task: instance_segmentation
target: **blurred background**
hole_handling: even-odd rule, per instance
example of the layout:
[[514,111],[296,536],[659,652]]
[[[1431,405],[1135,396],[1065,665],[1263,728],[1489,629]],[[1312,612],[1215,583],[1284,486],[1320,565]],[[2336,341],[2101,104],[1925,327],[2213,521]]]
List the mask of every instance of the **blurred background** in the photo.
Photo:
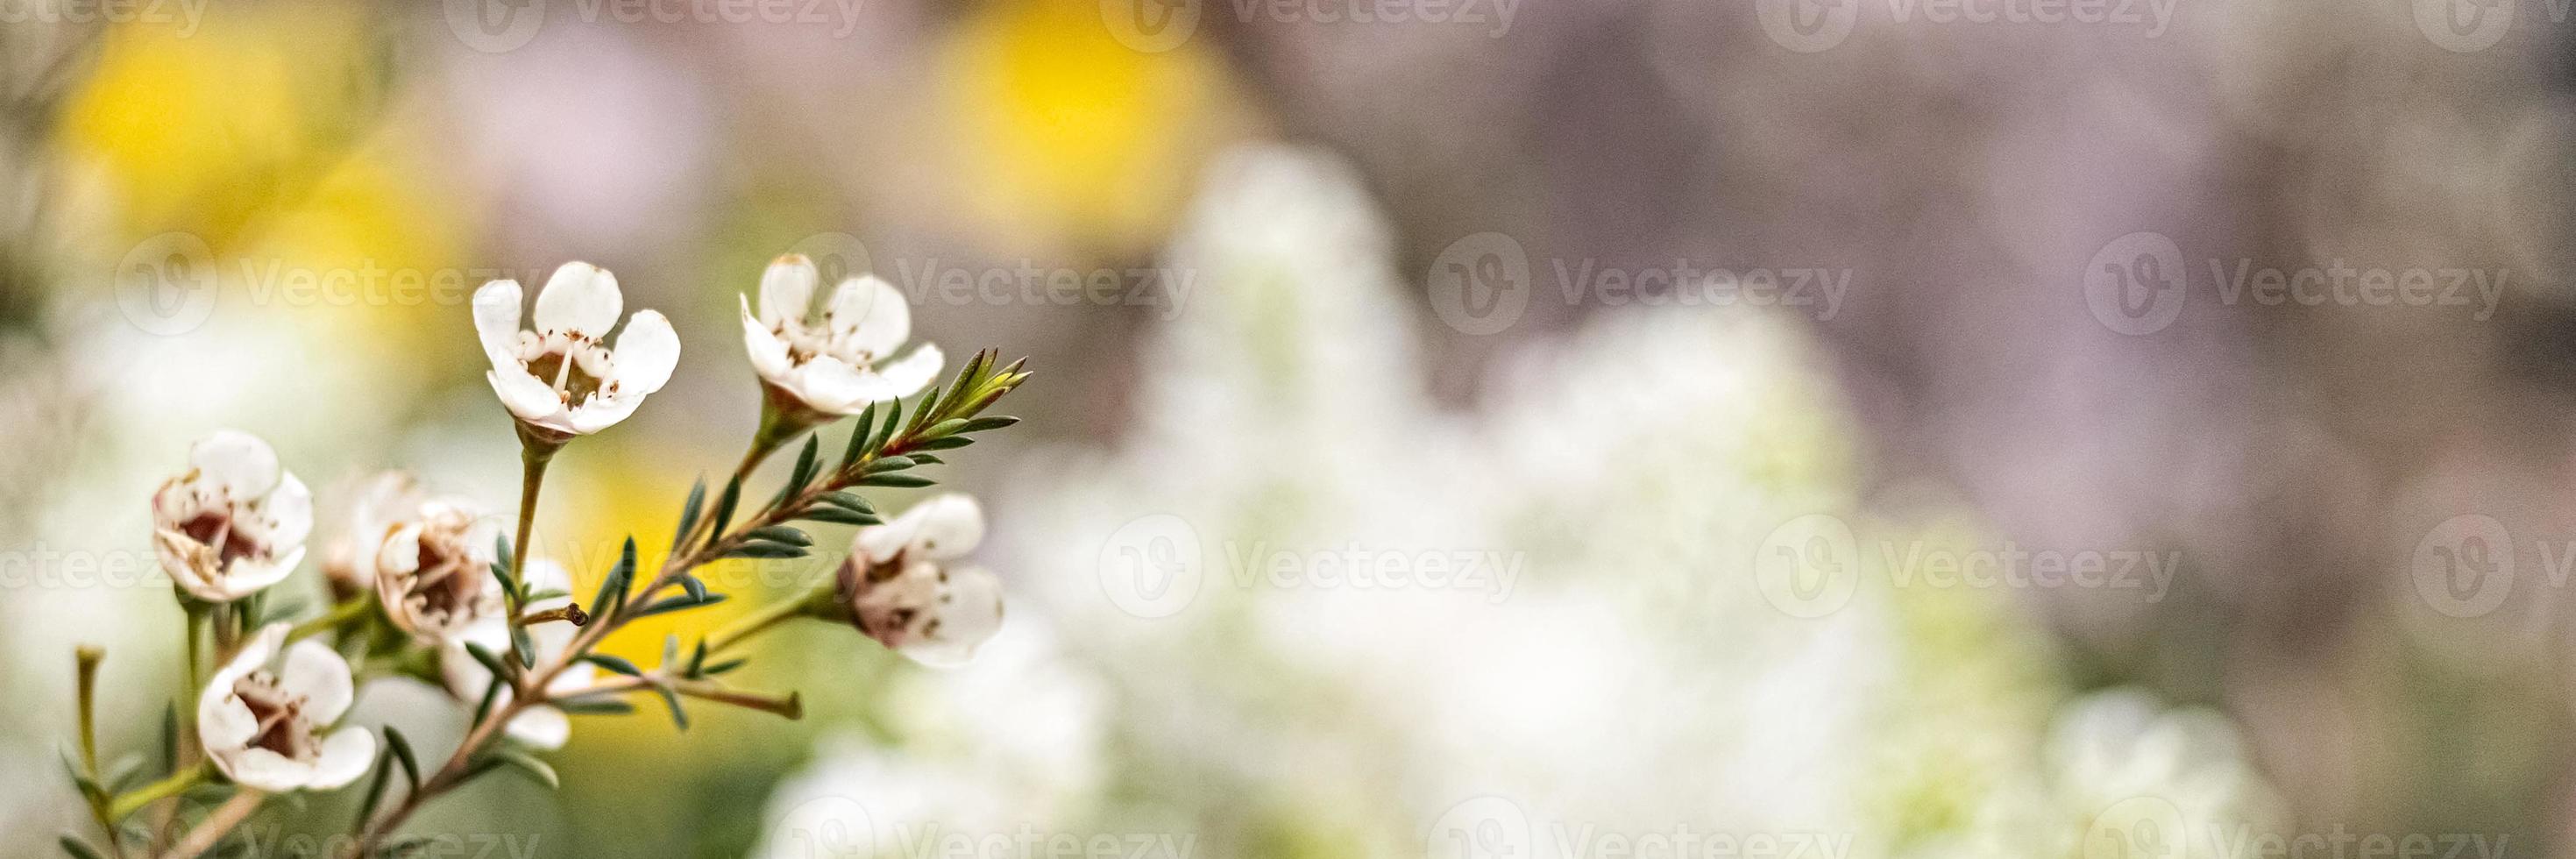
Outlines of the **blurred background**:
[[[778,253],[891,280],[913,301],[916,339],[1027,356],[1039,375],[1003,409],[1028,420],[955,457],[941,478],[986,500],[1010,622],[971,667],[931,672],[819,624],[767,637],[744,682],[804,693],[803,721],[708,709],[685,734],[657,715],[576,718],[561,791],[491,778],[413,821],[452,855],[862,857],[2328,857],[2569,855],[2576,545],[2576,300],[2563,276],[2571,183],[2568,8],[2550,0],[962,0],[296,2],[0,0],[0,701],[0,856],[43,856],[85,817],[56,757],[72,730],[72,644],[105,644],[109,746],[147,746],[176,671],[178,611],[151,557],[148,495],[216,427],[259,433],[320,493],[316,550],[337,534],[353,480],[392,466],[507,511],[518,474],[509,422],[483,380],[466,301],[480,283],[590,260],[679,329],[680,371],[635,417],[557,459],[536,542],[589,588],[626,534],[667,531],[691,480],[734,463],[759,416],[735,307]],[[467,719],[438,689],[391,679],[367,686],[354,717],[447,749]],[[273,805],[246,829],[277,857],[346,827],[350,796]],[[739,606],[829,572],[824,557],[713,572]],[[608,649],[640,657],[727,614],[623,633]]]

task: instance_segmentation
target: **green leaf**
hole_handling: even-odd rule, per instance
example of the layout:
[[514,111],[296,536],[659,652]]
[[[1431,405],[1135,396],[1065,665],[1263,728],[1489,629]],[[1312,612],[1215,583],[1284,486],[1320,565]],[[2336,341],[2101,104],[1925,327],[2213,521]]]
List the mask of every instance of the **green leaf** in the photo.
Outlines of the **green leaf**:
[[507,676],[509,672],[502,661],[487,648],[476,642],[466,642],[464,646],[470,656],[480,663],[497,678]]
[[702,474],[695,482],[685,502],[671,545],[672,551],[677,552],[695,525],[702,510],[706,488],[704,478]]
[[373,766],[374,772],[357,813],[355,822],[352,827],[353,831],[363,830],[380,804],[392,773],[392,753],[390,743],[379,751]]
[[919,464],[945,464],[943,459],[929,453],[917,451],[906,455]]
[[894,400],[889,408],[884,423],[873,435],[869,450],[873,451],[882,450],[893,438],[902,419],[903,407],[900,400]]
[[664,702],[676,727],[685,733],[690,727],[689,720],[677,694],[666,686],[656,685],[651,687]]
[[420,787],[421,777],[419,764],[411,746],[402,733],[388,724],[383,729],[386,746],[405,772],[407,788],[416,793]]
[[165,703],[161,727],[160,749],[164,775],[176,774],[178,766],[179,731],[177,706],[176,702]]
[[986,416],[967,420],[960,431],[962,433],[975,433],[1006,428],[1020,422],[1021,418],[1008,416]]
[[731,558],[779,559],[804,557],[808,553],[806,548],[797,546],[768,542],[754,541],[745,543],[726,552],[722,557]]
[[641,669],[628,660],[613,655],[594,653],[583,656],[582,660],[588,662],[615,673],[636,678],[644,673]]
[[812,539],[797,528],[781,525],[761,528],[751,532],[746,536],[751,539],[764,540],[798,546],[812,546]]
[[103,859],[102,854],[75,835],[64,834],[59,837],[58,842],[62,850],[76,859]]
[[702,637],[695,646],[684,673],[686,676],[693,677],[699,676],[707,654],[706,643]]
[[877,511],[861,496],[845,490],[837,490],[821,495],[819,501],[856,512],[870,514]]
[[725,491],[720,497],[712,527],[709,531],[708,540],[709,545],[720,539],[730,524],[739,500],[742,479],[738,476],[727,484]]
[[816,505],[798,514],[796,518],[800,519],[834,524],[851,525],[867,525],[880,524],[882,520],[873,515],[857,512],[831,505]]
[[739,668],[748,662],[748,658],[739,658],[704,667],[701,673],[705,676],[714,676],[723,674]]
[[490,566],[491,573],[507,595],[519,595],[523,593],[510,567],[510,549],[506,538],[497,538],[499,552]]
[[560,789],[560,779],[551,766],[524,751],[504,745],[488,753],[491,758],[501,764],[512,767],[527,774],[534,780],[550,789]]
[[914,449],[932,451],[962,448],[972,444],[975,440],[970,437],[962,435],[953,435],[928,439],[915,444]]
[[632,618],[640,618],[707,605],[719,604],[727,599],[729,595],[710,593],[701,601],[684,594],[665,598],[647,605],[633,613]]
[[967,422],[962,419],[950,418],[933,424],[923,430],[920,435],[926,438],[936,438],[951,435],[963,429]]
[[691,599],[701,602],[706,601],[707,591],[704,584],[692,574],[684,573],[679,576],[679,581],[684,590]]
[[867,441],[872,432],[876,406],[871,402],[859,415],[850,432],[846,448],[838,468],[844,471],[857,462],[862,455],[868,451],[864,449]]
[[897,471],[912,468],[915,464],[915,460],[907,456],[898,455],[885,457],[870,462],[861,472],[870,474]]
[[555,702],[556,706],[568,714],[579,715],[618,715],[631,714],[635,709],[630,703],[612,698],[575,698]]
[[907,474],[879,474],[869,476],[856,481],[858,485],[887,487],[892,488],[916,488],[934,485],[936,480]]
[[512,625],[510,629],[513,651],[522,668],[534,669],[535,647],[532,635],[525,626]]
[[636,547],[631,534],[624,542],[619,561],[602,581],[591,605],[594,613],[604,619],[613,613],[625,601],[636,565]]

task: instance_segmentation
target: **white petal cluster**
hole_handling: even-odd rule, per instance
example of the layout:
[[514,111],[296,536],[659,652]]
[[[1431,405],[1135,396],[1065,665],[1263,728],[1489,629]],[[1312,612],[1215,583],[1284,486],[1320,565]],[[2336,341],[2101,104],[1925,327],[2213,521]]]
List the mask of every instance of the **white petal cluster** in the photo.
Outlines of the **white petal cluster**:
[[491,368],[486,377],[507,408],[521,423],[563,436],[592,434],[626,419],[648,395],[665,385],[677,362],[681,346],[669,321],[655,310],[639,310],[627,324],[614,351],[605,341],[623,312],[623,298],[614,275],[584,262],[571,262],[558,268],[539,292],[534,309],[535,330],[521,330],[522,290],[515,280],[493,280],[475,292],[474,309],[476,325]]
[[979,567],[952,567],[949,562],[963,557],[981,543],[985,529],[981,508],[971,496],[949,493],[918,504],[893,521],[861,529],[854,539],[850,558],[840,569],[839,591],[855,624],[867,635],[920,663],[935,666],[955,666],[971,659],[977,647],[1000,630],[1003,614],[1001,584],[991,572]]
[[283,469],[276,453],[265,441],[246,433],[224,429],[194,444],[190,451],[191,470],[166,482],[153,497],[156,553],[164,569],[180,587],[196,599],[229,603],[282,580],[300,563],[313,518],[311,493],[299,478]]
[[829,415],[853,415],[870,404],[911,395],[923,389],[940,371],[945,357],[935,344],[924,344],[898,360],[891,357],[910,335],[909,308],[900,290],[873,275],[846,279],[825,296],[819,318],[810,314],[820,276],[812,261],[793,254],[776,259],[763,274],[756,314],[750,297],[741,299],[747,353],[765,384],[790,396],[808,408]]
[[349,583],[374,589],[388,619],[423,643],[436,645],[453,639],[478,620],[502,613],[505,599],[491,573],[501,523],[467,499],[428,496],[406,472],[387,472],[374,478],[357,505],[345,556],[332,566],[350,579]]
[[348,663],[329,647],[308,640],[283,648],[289,625],[278,623],[267,626],[247,641],[239,653],[211,678],[201,694],[197,712],[199,736],[209,758],[230,779],[245,786],[271,792],[334,788],[350,783],[367,770],[376,752],[374,737],[364,729],[330,730],[353,702],[355,684]]

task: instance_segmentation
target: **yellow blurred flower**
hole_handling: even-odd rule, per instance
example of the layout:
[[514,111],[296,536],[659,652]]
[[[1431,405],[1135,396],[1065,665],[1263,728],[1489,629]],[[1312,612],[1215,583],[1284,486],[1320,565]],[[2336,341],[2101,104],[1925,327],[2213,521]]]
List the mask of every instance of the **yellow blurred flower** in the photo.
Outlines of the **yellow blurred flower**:
[[1158,54],[1135,51],[1115,40],[1092,0],[1012,0],[984,5],[963,22],[944,52],[945,109],[954,110],[957,174],[977,180],[965,184],[973,212],[1019,241],[1058,239],[1077,247],[1115,251],[1151,243],[1167,230],[1191,184],[1195,168],[1223,139],[1209,129],[1225,127],[1233,105],[1222,65],[1197,41]]

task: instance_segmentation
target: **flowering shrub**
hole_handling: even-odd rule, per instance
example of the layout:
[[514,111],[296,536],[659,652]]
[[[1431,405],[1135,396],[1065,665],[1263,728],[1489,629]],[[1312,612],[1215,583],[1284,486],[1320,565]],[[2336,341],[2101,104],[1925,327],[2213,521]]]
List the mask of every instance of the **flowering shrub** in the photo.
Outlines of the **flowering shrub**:
[[[153,545],[185,612],[185,698],[168,706],[158,759],[134,753],[102,764],[94,703],[103,649],[79,649],[77,757],[66,762],[102,841],[66,834],[59,843],[73,857],[192,856],[208,851],[273,795],[365,785],[344,855],[402,855],[421,843],[393,837],[423,804],[496,770],[516,770],[552,786],[558,776],[537,754],[564,746],[573,714],[631,714],[635,697],[654,699],[685,729],[687,700],[801,717],[800,696],[739,689],[722,679],[746,661],[731,651],[756,634],[798,618],[838,621],[926,665],[963,663],[1001,627],[1001,586],[989,571],[961,564],[986,530],[979,504],[964,495],[939,495],[887,523],[860,490],[933,485],[920,471],[981,434],[1017,420],[983,413],[1030,375],[980,351],[944,386],[934,384],[944,356],[928,343],[889,361],[911,332],[902,295],[871,276],[836,285],[820,315],[808,314],[819,279],[811,262],[789,255],[762,277],[758,314],[744,298],[745,345],[766,393],[760,428],[734,475],[712,494],[702,478],[683,502],[667,562],[643,569],[633,537],[587,601],[577,599],[562,564],[530,555],[530,530],[549,462],[572,441],[622,423],[669,380],[681,352],[677,335],[661,313],[641,309],[612,337],[625,305],[614,275],[579,261],[561,266],[534,298],[533,329],[522,329],[521,286],[499,279],[475,292],[472,317],[491,369],[486,377],[517,428],[524,470],[514,539],[470,501],[428,494],[405,472],[383,473],[331,518],[347,530],[321,567],[335,605],[310,616],[268,591],[301,567],[316,514],[311,494],[264,439],[218,430],[191,448],[187,468],[152,495]],[[861,526],[837,575],[688,645],[667,638],[661,662],[648,668],[595,649],[608,636],[635,619],[704,608],[728,598],[707,588],[694,571],[725,558],[803,558],[815,546],[800,521]],[[442,760],[424,757],[399,730],[343,724],[365,680],[406,675],[444,690],[473,715],[464,739]],[[752,470],[802,435],[789,478],[764,501],[745,497]],[[815,429],[856,416],[839,461],[826,464]],[[183,797],[215,803],[200,814]]]

